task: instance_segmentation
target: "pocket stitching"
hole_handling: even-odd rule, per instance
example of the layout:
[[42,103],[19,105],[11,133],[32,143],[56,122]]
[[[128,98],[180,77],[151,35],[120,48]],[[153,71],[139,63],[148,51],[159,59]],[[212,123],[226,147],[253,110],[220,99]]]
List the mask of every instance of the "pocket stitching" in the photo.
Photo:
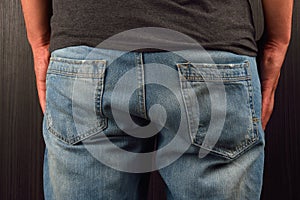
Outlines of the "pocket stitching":
[[[52,69],[53,63],[51,62],[48,69],[47,74],[46,80],[50,80],[48,75],[53,74],[51,75],[58,76],[73,77],[79,74],[80,76],[77,78],[95,78],[99,79],[98,82],[95,94],[94,102],[96,110],[97,121],[96,126],[85,131],[81,133],[77,133],[77,135],[69,136],[64,136],[58,132],[52,124],[51,115],[47,112],[45,113],[47,121],[47,130],[51,133],[58,139],[63,142],[67,144],[73,145],[85,139],[102,131],[107,128],[107,118],[103,116],[102,110],[101,110],[104,82],[106,67],[106,60],[88,60],[90,64],[93,63],[103,63],[102,70],[98,73],[79,73],[71,72],[65,67],[55,67],[55,69]],[[75,60],[55,57],[51,59],[51,61],[60,62],[64,62],[70,64],[83,64],[83,60]]]
[[99,121],[97,126],[89,130],[84,133],[79,133],[78,136],[71,137],[68,139],[65,137],[64,137],[55,130],[51,124],[51,122],[49,118],[49,116],[47,116],[47,128],[51,134],[52,133],[55,136],[60,140],[68,144],[73,145],[85,139],[102,131],[107,128],[107,119],[105,118],[100,121]]
[[[256,118],[252,99],[253,99],[252,83],[252,78],[250,66],[250,61],[246,61],[240,64],[202,64],[187,62],[189,63],[176,63],[178,69],[182,94],[183,94],[182,82],[185,81],[187,82],[191,80],[184,75],[180,70],[181,66],[188,68],[186,65],[193,64],[200,66],[224,66],[222,67],[231,66],[226,69],[237,69],[232,67],[238,65],[240,66],[236,68],[242,68],[245,70],[246,76],[227,77],[225,78],[226,80],[224,81],[222,76],[220,80],[208,80],[210,81],[236,82],[239,81],[246,81],[248,97],[249,106],[251,117],[251,130],[246,131],[249,138],[244,140],[238,145],[233,148],[235,149],[228,149],[224,150],[219,147],[211,147],[205,146],[199,143],[203,143],[203,138],[198,142],[196,141],[197,135],[192,139],[192,144],[207,150],[211,152],[225,157],[231,159],[237,158],[238,156],[257,143],[259,138],[257,126],[257,122]],[[202,78],[202,80],[206,82],[207,80]],[[186,104],[185,97],[184,99],[184,104]],[[197,81],[201,81],[201,78],[197,80]],[[192,81],[197,79],[192,78]],[[238,80],[237,77],[241,77]]]

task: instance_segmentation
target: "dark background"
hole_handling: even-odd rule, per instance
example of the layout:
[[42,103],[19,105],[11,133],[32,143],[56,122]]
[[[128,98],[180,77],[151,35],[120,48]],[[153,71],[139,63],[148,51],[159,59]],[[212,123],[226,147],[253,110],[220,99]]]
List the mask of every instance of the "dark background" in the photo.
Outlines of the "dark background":
[[[19,0],[0,0],[0,98],[0,200],[43,200],[42,181],[42,166],[44,145],[41,132],[42,115],[38,103],[31,51],[26,38],[25,28]],[[299,39],[300,23],[300,1],[295,0],[292,39],[283,68],[276,96],[276,103],[274,112],[266,131],[266,158],[262,200],[295,200],[300,199],[300,97],[300,43]],[[154,173],[152,177],[150,199],[164,200],[163,185],[158,175]]]

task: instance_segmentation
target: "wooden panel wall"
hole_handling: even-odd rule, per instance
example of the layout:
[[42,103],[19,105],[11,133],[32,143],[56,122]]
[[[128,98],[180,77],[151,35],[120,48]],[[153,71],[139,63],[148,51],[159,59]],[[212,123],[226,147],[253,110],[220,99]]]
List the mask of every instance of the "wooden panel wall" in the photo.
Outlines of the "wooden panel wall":
[[21,11],[20,1],[16,0],[1,0],[0,13],[0,109],[0,199],[5,200],[32,200],[43,199],[42,186],[42,167],[43,151],[44,145],[41,134],[41,124],[42,116],[38,105],[37,96],[35,85],[32,57],[30,49],[26,39],[26,35],[24,27],[24,22]]
[[[26,39],[25,29],[19,0],[1,0],[0,5],[0,200],[43,200],[42,183],[42,167],[44,144],[42,139],[41,130],[42,115],[38,103],[34,77],[32,57],[30,49]],[[300,33],[300,2],[295,0],[294,19],[293,23],[294,27],[292,39],[285,64],[283,68],[278,90],[277,95],[275,110],[266,133],[267,144],[266,149],[266,159],[263,194],[262,200],[293,200],[300,199],[300,101],[300,43],[299,39]],[[162,190],[163,186],[159,177],[155,174],[152,180],[151,192],[149,199],[161,200],[165,199]]]
[[264,200],[279,199],[300,200],[300,1],[296,0],[294,1],[293,24],[292,39],[283,68],[278,88],[276,94],[276,100],[274,112],[266,132],[266,157],[263,196],[262,194]]

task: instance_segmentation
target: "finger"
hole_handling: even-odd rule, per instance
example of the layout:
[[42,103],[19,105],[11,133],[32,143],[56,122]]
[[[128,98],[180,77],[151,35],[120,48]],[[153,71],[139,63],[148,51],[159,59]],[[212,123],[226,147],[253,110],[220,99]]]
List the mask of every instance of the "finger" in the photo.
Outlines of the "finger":
[[49,61],[49,54],[46,54],[45,56],[35,60],[35,67],[34,65],[35,70],[36,80],[38,95],[41,108],[43,113],[45,112],[46,102],[46,77]]
[[274,96],[272,95],[268,95],[268,96],[263,98],[262,109],[262,116],[261,114],[262,122],[262,126],[264,130],[265,130],[265,129],[270,118],[273,111],[274,103]]
[[43,113],[45,112],[46,102],[46,85],[45,81],[37,81],[37,87],[39,100],[41,108]]

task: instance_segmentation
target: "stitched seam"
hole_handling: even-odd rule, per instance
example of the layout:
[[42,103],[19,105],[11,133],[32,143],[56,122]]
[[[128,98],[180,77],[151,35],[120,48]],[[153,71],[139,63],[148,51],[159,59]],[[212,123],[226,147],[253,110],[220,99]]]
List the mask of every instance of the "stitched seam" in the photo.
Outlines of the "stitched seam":
[[[223,150],[221,146],[215,147],[217,146],[212,147],[204,146],[197,142],[203,142],[203,138],[197,136],[191,141],[194,145],[223,156],[231,159],[236,157],[249,148],[258,141],[259,137],[258,136],[256,124],[257,120],[254,115],[252,86],[251,81],[252,81],[251,76],[250,61],[245,61],[244,63],[240,64],[238,68],[244,69],[244,72],[240,72],[237,76],[228,76],[221,75],[221,78],[217,79],[213,79],[213,77],[208,77],[208,78],[204,76],[200,77],[195,75],[195,73],[186,72],[188,66],[181,67],[180,64],[177,64],[179,72],[181,69],[188,74],[187,76],[181,75],[180,77],[181,83],[190,81],[195,80],[201,80],[209,82],[215,82],[222,81],[226,83],[231,82],[242,81],[246,81],[247,85],[247,88],[249,108],[252,114],[251,119],[251,130],[246,131],[249,138],[242,141],[238,145],[233,148],[235,149],[229,149]],[[237,67],[227,68],[230,69],[237,69]],[[225,64],[223,66],[230,66],[232,65]],[[235,63],[231,66],[237,66]],[[253,132],[254,134],[249,135]],[[216,66],[221,66],[219,64]],[[243,76],[241,75],[246,74]],[[189,64],[191,63],[186,63]]]
[[60,76],[72,77],[85,78],[100,78],[98,77],[104,74],[102,73],[83,73],[81,72],[79,73],[75,71],[74,72],[62,71],[51,69],[52,70],[48,70],[47,74],[52,74]]
[[97,126],[93,128],[90,129],[84,133],[82,133],[76,136],[72,137],[67,137],[69,138],[64,137],[55,130],[52,126],[47,123],[47,128],[49,131],[50,132],[60,140],[68,144],[74,144],[86,138],[90,137],[90,136],[98,133],[103,130],[107,127],[107,119],[101,119],[103,120],[99,121]]
[[74,64],[93,64],[100,63],[102,62],[103,64],[107,61],[103,59],[99,60],[81,60],[71,59],[59,57],[52,57],[51,56],[50,61],[61,62],[61,63]]
[[142,107],[145,120],[146,119],[148,119],[146,112],[146,105],[145,90],[145,70],[143,60],[143,53],[140,53],[141,73],[142,83],[141,88],[142,86]]
[[[183,85],[182,87],[183,82],[179,81],[180,85],[181,93],[183,101],[183,102],[185,109],[187,118],[188,126],[188,130],[190,138],[191,143],[193,143],[194,139],[191,128],[191,122],[192,124],[190,117],[191,119],[190,114],[190,113],[188,109],[188,102],[186,100],[185,95],[183,91]],[[182,75],[179,68],[178,67],[178,71],[179,79]]]

